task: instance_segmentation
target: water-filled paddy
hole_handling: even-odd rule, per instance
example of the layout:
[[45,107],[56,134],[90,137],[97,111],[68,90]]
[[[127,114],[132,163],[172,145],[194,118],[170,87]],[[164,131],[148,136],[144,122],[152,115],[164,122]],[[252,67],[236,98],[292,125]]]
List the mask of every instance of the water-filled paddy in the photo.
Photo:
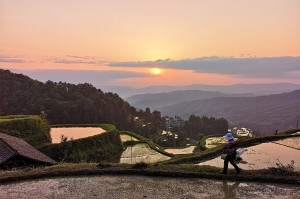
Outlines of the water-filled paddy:
[[170,157],[164,155],[150,148],[148,144],[144,143],[139,143],[141,144],[137,144],[131,147],[127,147],[127,148],[122,154],[120,161],[120,163],[124,163],[133,164],[140,162],[153,163],[170,159]]
[[297,149],[299,149],[300,151],[300,138],[296,137],[294,138],[288,138],[283,140],[275,141],[275,143],[281,144],[287,146]]
[[[243,160],[247,162],[246,164],[238,164],[239,167],[246,170],[250,170],[263,169],[276,166],[276,163],[281,163],[284,165],[290,164],[292,160],[296,163],[293,164],[298,171],[300,168],[300,150],[295,149],[285,146],[273,143],[263,143],[258,145],[257,145],[246,148],[247,150],[242,156]],[[199,164],[200,165],[209,165],[218,167],[222,168],[224,161],[219,157],[213,159]],[[230,165],[229,163],[229,167],[234,168]],[[295,138],[299,140],[300,138]]]
[[233,182],[199,179],[171,178],[136,176],[94,176],[90,177],[80,177],[58,178],[46,179],[0,185],[0,199],[6,199],[49,198],[73,199],[78,198],[106,198],[110,199],[121,198],[131,199],[142,198],[160,199],[164,198],[176,198],[193,199],[197,198],[210,199],[222,198],[227,199],[233,199],[237,198],[242,199],[259,199],[263,198],[282,199],[298,199],[300,194],[299,186],[287,185],[252,183]]
[[50,134],[52,139],[52,143],[60,143],[61,141],[61,136],[63,135],[67,137],[69,139],[73,138],[74,139],[78,139],[87,137],[103,133],[105,130],[99,127],[70,127],[66,128],[51,128]]

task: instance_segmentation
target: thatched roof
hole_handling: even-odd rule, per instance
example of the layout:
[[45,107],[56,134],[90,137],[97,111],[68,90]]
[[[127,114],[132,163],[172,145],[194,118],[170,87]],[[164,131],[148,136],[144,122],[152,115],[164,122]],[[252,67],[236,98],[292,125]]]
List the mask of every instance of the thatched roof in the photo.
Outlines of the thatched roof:
[[0,152],[1,150],[0,157],[0,164],[4,163],[6,161],[12,157],[16,155],[22,156],[36,161],[51,164],[55,164],[56,162],[55,161],[39,151],[33,147],[25,141],[19,138],[12,136],[6,134],[0,133]]

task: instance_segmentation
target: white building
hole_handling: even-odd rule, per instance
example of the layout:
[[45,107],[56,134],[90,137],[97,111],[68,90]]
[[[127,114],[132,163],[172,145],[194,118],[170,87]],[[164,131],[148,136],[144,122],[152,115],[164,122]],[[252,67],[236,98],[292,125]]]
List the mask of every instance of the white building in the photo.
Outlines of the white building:
[[245,128],[241,128],[236,130],[236,135],[239,137],[253,137],[252,132],[252,130],[250,129]]
[[178,116],[176,116],[173,118],[174,117],[166,118],[166,122],[165,125],[166,129],[171,129],[175,127],[181,127],[183,123],[183,120]]

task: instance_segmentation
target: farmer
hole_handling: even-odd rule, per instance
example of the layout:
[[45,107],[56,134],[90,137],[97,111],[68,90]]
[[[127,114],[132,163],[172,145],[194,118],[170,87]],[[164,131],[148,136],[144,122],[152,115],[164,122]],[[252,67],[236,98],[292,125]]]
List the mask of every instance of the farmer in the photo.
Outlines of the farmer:
[[229,162],[233,165],[235,169],[237,174],[240,173],[240,168],[235,164],[234,160],[236,157],[236,143],[235,143],[233,135],[230,133],[228,133],[224,136],[223,136],[227,141],[226,145],[225,145],[223,153],[227,155],[226,156],[224,160],[224,166],[223,171],[222,171],[219,173],[226,174],[227,174],[228,166],[228,162]]

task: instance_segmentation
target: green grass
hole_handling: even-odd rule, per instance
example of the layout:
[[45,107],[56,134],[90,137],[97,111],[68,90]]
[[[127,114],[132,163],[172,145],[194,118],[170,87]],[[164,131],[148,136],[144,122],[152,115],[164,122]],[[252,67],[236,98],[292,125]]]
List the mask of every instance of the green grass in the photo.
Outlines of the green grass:
[[198,143],[193,152],[194,153],[198,153],[202,151],[204,151],[208,149],[206,146],[206,140],[207,138],[216,137],[221,137],[224,135],[209,135],[202,137],[200,141]]
[[11,115],[7,116],[1,116],[0,119],[0,132],[17,137],[24,139],[26,141],[33,146],[36,147],[51,143],[50,129],[47,123],[47,121],[36,115]]
[[148,164],[140,163],[135,165],[121,164],[109,164],[109,167],[97,167],[97,163],[78,163],[76,164],[65,163],[47,167],[16,169],[9,171],[0,171],[0,183],[17,182],[15,181],[55,177],[79,176],[96,175],[106,175],[110,174],[117,175],[140,175],[151,176],[172,177],[179,178],[177,177],[192,178],[208,178],[218,180],[230,180],[247,182],[248,181],[256,182],[281,183],[286,183],[299,185],[299,181],[300,173],[292,171],[291,175],[286,175],[278,172],[274,173],[273,170],[268,169],[248,171],[244,170],[238,175],[234,174],[232,169],[229,170],[227,175],[219,174],[219,168],[208,166],[202,166],[185,164],[177,165]]

